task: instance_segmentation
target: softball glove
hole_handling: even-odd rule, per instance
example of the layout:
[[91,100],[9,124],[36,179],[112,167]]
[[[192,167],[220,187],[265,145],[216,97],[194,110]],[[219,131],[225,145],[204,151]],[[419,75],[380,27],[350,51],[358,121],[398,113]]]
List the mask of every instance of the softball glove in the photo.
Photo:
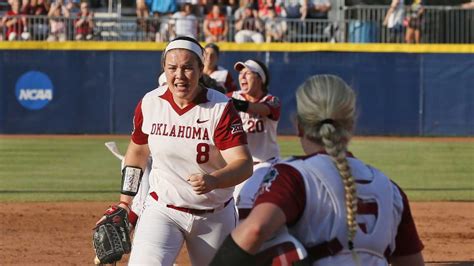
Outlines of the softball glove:
[[129,224],[127,211],[123,208],[117,206],[113,206],[108,209],[104,215],[105,219],[98,224],[94,229],[93,238],[93,244],[96,255],[101,264],[107,264],[116,262],[120,260],[124,254],[128,254],[131,250],[130,229],[130,224]]

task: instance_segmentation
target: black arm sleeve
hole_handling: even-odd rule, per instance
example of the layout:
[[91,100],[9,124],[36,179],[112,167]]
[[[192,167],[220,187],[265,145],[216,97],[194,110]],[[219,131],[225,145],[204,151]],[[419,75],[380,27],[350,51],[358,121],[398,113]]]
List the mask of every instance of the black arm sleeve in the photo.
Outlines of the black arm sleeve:
[[238,266],[245,265],[252,266],[256,265],[256,261],[255,256],[248,253],[236,244],[230,234],[224,241],[220,248],[218,249],[216,254],[211,262],[208,266],[220,266],[224,265],[229,266]]
[[232,101],[234,105],[237,110],[242,112],[246,112],[249,106],[249,102],[233,98],[232,97]]

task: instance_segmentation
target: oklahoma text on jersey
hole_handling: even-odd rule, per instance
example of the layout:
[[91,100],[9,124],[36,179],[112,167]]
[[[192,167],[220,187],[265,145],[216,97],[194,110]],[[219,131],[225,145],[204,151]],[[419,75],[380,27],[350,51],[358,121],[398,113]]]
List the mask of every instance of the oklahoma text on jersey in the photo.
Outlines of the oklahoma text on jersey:
[[209,134],[207,128],[203,127],[190,126],[174,125],[167,124],[163,123],[152,123],[151,128],[150,135],[156,135],[173,137],[180,138],[194,139],[203,140],[209,140]]

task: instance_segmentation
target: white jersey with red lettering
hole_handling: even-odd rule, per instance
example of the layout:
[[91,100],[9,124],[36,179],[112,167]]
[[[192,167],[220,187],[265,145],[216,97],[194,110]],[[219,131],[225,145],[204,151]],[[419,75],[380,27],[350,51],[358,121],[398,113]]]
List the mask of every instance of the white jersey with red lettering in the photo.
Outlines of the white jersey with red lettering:
[[[306,199],[306,205],[300,220],[289,229],[295,237],[302,242],[304,246],[309,247],[337,238],[343,247],[342,251],[333,256],[326,257],[319,260],[313,265],[355,265],[348,247],[346,218],[345,191],[340,175],[329,155],[319,154],[305,159],[298,159],[287,163],[299,171],[304,180]],[[388,265],[383,253],[388,250],[395,250],[395,240],[403,209],[403,200],[398,188],[380,171],[367,165],[354,158],[347,158],[351,169],[352,174],[356,181],[359,211],[357,217],[358,227],[354,242],[354,248],[360,259],[361,265]]]
[[203,195],[196,195],[191,186],[187,181],[188,176],[195,173],[210,173],[225,166],[225,162],[219,151],[228,148],[232,143],[222,138],[221,131],[231,128],[234,134],[241,134],[242,126],[239,121],[234,124],[227,124],[232,121],[220,121],[232,106],[223,94],[210,90],[206,90],[206,95],[202,95],[207,101],[197,105],[190,105],[183,109],[179,108],[172,99],[172,95],[165,85],[146,94],[141,103],[141,108],[143,119],[141,131],[148,136],[148,144],[153,160],[153,164],[150,176],[150,191],[154,191],[165,202],[176,206],[200,209],[211,209],[220,206],[232,197],[233,187],[221,189],[217,189]]
[[152,158],[152,169],[149,176],[150,193],[146,198],[143,210],[137,223],[129,265],[172,265],[185,241],[192,265],[207,265],[224,239],[235,227],[237,219],[232,200],[233,187],[222,189],[217,189],[202,195],[197,195],[187,181],[190,175],[196,173],[210,173],[227,165],[219,151],[247,144],[240,118],[228,98],[217,91],[205,89],[197,97],[195,101],[184,108],[179,108],[166,85],[146,94],[135,110],[133,139],[134,144],[143,145],[148,144]]
[[[255,162],[263,162],[273,158],[279,157],[279,147],[277,141],[277,128],[280,116],[281,105],[278,98],[267,93],[258,103],[266,104],[270,108],[271,112],[270,116],[265,117],[255,114],[251,114],[244,112],[239,112],[240,117],[241,117],[244,129],[247,134],[248,146],[254,161]],[[241,91],[234,91],[231,96],[234,98],[241,100],[246,100]]]

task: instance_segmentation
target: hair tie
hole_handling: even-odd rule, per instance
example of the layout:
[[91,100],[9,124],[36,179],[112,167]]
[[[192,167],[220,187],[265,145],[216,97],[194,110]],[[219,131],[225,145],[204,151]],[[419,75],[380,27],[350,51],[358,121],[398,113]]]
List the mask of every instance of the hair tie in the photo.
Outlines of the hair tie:
[[324,124],[330,124],[334,126],[335,126],[336,122],[335,120],[328,118],[329,119],[325,119],[319,122],[318,124],[321,126]]

